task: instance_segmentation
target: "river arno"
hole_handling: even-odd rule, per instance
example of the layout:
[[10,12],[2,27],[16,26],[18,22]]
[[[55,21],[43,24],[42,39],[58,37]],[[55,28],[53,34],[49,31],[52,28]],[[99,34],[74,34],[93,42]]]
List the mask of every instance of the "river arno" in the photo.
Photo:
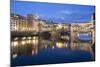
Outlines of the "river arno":
[[33,36],[29,37],[18,37],[12,38],[11,43],[11,65],[13,66],[26,65],[30,65],[45,64],[60,63],[78,62],[90,61],[94,61],[94,51],[89,42],[75,42],[71,43],[70,40],[65,40],[59,39],[55,40],[51,38],[49,39],[45,39],[41,37],[37,36]]

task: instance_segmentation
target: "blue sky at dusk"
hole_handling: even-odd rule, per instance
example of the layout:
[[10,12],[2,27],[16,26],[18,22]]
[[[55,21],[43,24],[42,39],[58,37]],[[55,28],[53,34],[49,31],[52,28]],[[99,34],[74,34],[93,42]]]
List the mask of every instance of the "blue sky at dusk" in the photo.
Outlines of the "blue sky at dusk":
[[42,20],[47,20],[56,22],[61,23],[61,22],[65,23],[76,22],[89,22],[91,20],[91,16],[95,11],[95,6],[83,5],[79,5],[67,4],[63,4],[51,3],[53,4],[49,3],[35,2],[31,2],[17,1],[12,1],[11,4],[11,13],[19,14],[22,15],[26,16],[27,14],[31,14],[39,16],[39,18],[44,19]]

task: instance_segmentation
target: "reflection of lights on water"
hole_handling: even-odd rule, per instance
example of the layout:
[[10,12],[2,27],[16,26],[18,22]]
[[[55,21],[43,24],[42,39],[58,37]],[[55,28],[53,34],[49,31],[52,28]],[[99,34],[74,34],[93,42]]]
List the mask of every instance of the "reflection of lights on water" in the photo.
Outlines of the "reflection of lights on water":
[[33,45],[34,44],[37,44],[38,42],[37,38],[36,40],[32,40]]
[[58,48],[62,48],[63,47],[63,43],[61,42],[57,42],[56,45]]
[[56,48],[54,47],[53,45],[52,49]]
[[35,40],[32,40],[32,43],[35,44]]
[[[13,39],[15,40],[11,42],[11,46],[14,47],[15,47],[21,44],[21,45],[30,44],[34,44],[34,45],[38,44],[38,37],[22,37],[20,42],[19,40],[17,41],[15,41],[19,38],[17,37]],[[33,38],[34,38],[34,39],[33,40]]]
[[68,46],[68,44],[64,44],[66,45],[67,48]]
[[36,39],[36,37],[33,37],[33,39]]
[[12,57],[13,59],[17,57],[17,54],[13,54]]
[[32,39],[34,40],[30,40],[22,41],[22,44],[29,43],[27,44],[33,43],[34,44],[38,44],[38,39]]
[[36,45],[38,42],[38,40],[36,40]]
[[38,50],[37,49],[33,49],[32,51],[32,55],[33,55],[37,54]]
[[30,44],[31,42],[31,40],[26,40],[26,43]]
[[23,40],[27,38],[25,37],[22,38]]
[[25,45],[26,42],[25,41],[21,41],[21,44],[24,45]]
[[32,49],[32,55],[36,54],[35,53],[34,49],[33,51]]
[[31,43],[31,40],[28,40],[28,43]]
[[79,37],[79,34],[76,35]]
[[15,41],[11,43],[13,44],[12,45],[15,47],[19,44],[17,43],[19,42]]
[[37,55],[38,51],[37,48],[35,52]]
[[37,40],[39,38],[35,36],[34,35],[33,40]]

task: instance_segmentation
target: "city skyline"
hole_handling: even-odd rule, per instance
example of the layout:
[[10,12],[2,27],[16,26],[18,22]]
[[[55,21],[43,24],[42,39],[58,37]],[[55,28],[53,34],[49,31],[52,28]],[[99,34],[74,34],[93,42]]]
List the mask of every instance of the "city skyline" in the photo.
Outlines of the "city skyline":
[[11,4],[10,21],[10,29],[11,37],[10,41],[11,47],[11,66],[16,66],[35,65],[47,64],[64,63],[80,62],[91,61],[95,61],[95,6],[83,5],[65,4],[50,3],[38,2],[27,2],[21,1],[11,0]]
[[95,10],[95,6],[90,6],[80,5],[66,4],[67,5],[63,4],[56,4],[52,3],[51,5],[51,3],[47,3],[33,2],[28,2],[16,1],[12,1],[11,4],[11,13],[19,14],[24,16],[28,14],[31,14],[36,15],[41,19],[50,21],[51,20],[55,22],[61,23],[68,22],[66,23],[77,22],[89,22],[91,19],[91,17]]

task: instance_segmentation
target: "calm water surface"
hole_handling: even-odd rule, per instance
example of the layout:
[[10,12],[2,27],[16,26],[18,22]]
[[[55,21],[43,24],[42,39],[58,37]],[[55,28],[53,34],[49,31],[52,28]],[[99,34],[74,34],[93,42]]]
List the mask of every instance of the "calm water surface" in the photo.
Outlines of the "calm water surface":
[[11,64],[12,66],[25,65],[30,65],[45,64],[59,63],[80,62],[89,61],[93,61],[94,55],[93,49],[91,48],[91,44],[88,42],[75,42],[71,43],[69,39],[69,41],[67,40],[63,40],[59,39],[55,40],[51,39],[45,39],[41,37],[35,36],[31,36],[33,37],[16,37],[12,38],[11,43]]

